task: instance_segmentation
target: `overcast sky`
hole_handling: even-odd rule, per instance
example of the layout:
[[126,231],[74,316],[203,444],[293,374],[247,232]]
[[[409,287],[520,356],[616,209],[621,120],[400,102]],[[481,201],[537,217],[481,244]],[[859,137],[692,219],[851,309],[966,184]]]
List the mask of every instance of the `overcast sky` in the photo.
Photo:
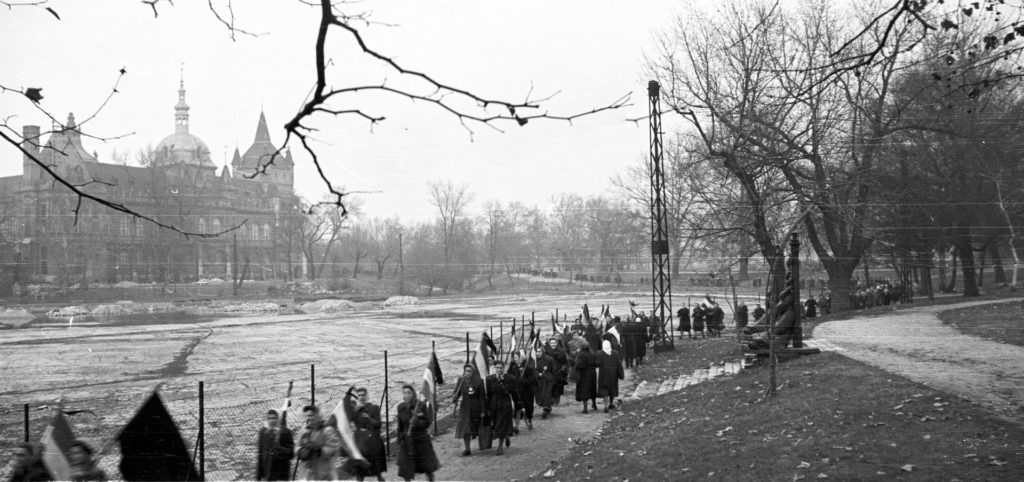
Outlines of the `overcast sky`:
[[[546,107],[555,115],[585,111],[632,92],[632,107],[579,119],[571,126],[559,121],[537,121],[522,127],[501,123],[504,134],[476,124],[472,138],[455,118],[432,106],[394,97],[370,96],[350,97],[333,105],[339,108],[359,107],[388,119],[373,128],[357,117],[318,118],[318,148],[332,182],[364,192],[364,211],[371,216],[398,216],[405,222],[434,217],[426,186],[428,180],[445,179],[468,184],[475,194],[474,211],[490,198],[544,206],[553,194],[571,190],[588,196],[609,188],[609,177],[641,159],[648,148],[647,125],[625,121],[648,112],[643,54],[654,46],[654,33],[666,28],[685,3],[664,0],[636,2],[608,1],[366,1],[351,5],[352,11],[372,11],[372,19],[389,25],[361,26],[370,45],[410,68],[427,72],[439,80],[489,97],[521,101],[531,89],[536,98],[560,91]],[[109,162],[112,149],[133,152],[172,133],[179,74],[183,62],[191,131],[207,143],[218,166],[229,160],[236,145],[242,152],[251,144],[261,107],[265,111],[275,144],[284,140],[283,123],[292,116],[314,83],[313,54],[318,12],[294,0],[235,1],[238,27],[265,34],[257,38],[238,36],[235,42],[202,1],[162,3],[158,19],[146,5],[134,0],[94,2],[52,0],[49,5],[61,16],[60,22],[41,8],[0,9],[0,84],[14,88],[43,87],[43,105],[62,119],[71,111],[80,120],[92,114],[108,94],[122,66],[128,70],[111,102],[84,130],[98,136],[132,135],[108,142],[85,140],[86,148]],[[412,86],[362,56],[345,32],[335,29],[329,39],[332,86],[387,82]],[[0,94],[0,112],[19,132],[22,124],[50,124],[18,95]],[[296,192],[314,200],[325,192],[309,161],[296,144]],[[21,173],[21,155],[5,144],[0,147],[0,176]]]

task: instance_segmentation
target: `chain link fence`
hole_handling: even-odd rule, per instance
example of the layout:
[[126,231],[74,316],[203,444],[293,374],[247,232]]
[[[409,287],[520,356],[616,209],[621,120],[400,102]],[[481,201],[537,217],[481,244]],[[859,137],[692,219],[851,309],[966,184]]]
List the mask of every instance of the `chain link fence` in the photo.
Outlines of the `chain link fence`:
[[[297,366],[272,372],[263,377],[240,384],[238,378],[222,384],[231,390],[219,390],[217,382],[205,381],[203,390],[204,452],[200,457],[200,395],[198,379],[173,379],[159,385],[160,394],[194,459],[198,470],[201,460],[208,480],[247,480],[255,478],[258,432],[268,411],[282,408],[290,381],[292,385],[291,404],[286,423],[297,435],[303,424],[302,407],[315,403],[327,417],[335,409],[352,386],[368,388],[371,403],[380,403],[389,441],[394,437],[396,409],[402,398],[402,385],[409,384],[419,390],[430,355],[430,347],[418,347],[382,353],[376,364],[348,372],[342,367],[330,365]],[[66,417],[75,436],[88,442],[95,450],[94,458],[111,480],[119,480],[120,448],[117,438],[121,428],[127,424],[150,395],[150,390],[141,385],[138,390],[111,396],[62,400],[65,412],[78,412]],[[0,480],[8,480],[13,470],[11,461],[13,449],[25,439],[26,430],[31,443],[39,443],[58,403],[25,405],[12,400],[0,407]],[[454,382],[467,359],[466,340],[460,337],[443,337],[436,342],[435,349],[446,383],[437,387],[438,415],[442,426],[446,425],[443,419],[450,414]],[[495,325],[493,340],[496,346],[511,347],[510,323],[502,329]],[[480,333],[470,333],[470,349],[476,349]]]

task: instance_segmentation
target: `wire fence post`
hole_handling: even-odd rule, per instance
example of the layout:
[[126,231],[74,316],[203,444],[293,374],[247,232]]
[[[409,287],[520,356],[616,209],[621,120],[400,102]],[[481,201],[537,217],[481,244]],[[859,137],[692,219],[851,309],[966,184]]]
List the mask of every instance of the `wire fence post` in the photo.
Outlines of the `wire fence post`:
[[30,433],[29,410],[29,404],[25,403],[23,407],[24,417],[24,442],[30,442]]
[[[433,400],[432,399],[433,407],[433,433],[435,436],[438,434],[437,421],[437,414],[436,391],[432,394]],[[432,364],[436,356],[436,341],[432,339],[431,362]],[[434,372],[434,368],[432,366],[431,371],[431,377],[435,376]],[[436,383],[436,377],[435,380]]]
[[385,418],[386,430],[385,434],[386,448],[386,453],[390,454],[390,413],[389,390],[388,365],[388,351],[384,350],[384,377],[385,407]]
[[310,384],[311,405],[316,407],[315,394],[315,364],[310,364]]
[[199,444],[199,472],[200,480],[205,480],[205,438],[204,423],[205,419],[204,414],[205,410],[204,397],[204,381],[199,381],[198,393],[199,399],[199,414],[198,418]]

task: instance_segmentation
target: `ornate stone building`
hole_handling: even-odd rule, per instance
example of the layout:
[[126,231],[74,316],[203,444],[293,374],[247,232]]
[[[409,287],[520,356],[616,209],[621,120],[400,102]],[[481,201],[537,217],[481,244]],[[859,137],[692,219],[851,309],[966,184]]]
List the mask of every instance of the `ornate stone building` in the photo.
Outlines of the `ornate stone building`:
[[[242,156],[236,148],[230,167],[214,165],[207,145],[189,130],[189,110],[182,81],[174,109],[175,131],[144,156],[142,167],[101,162],[83,146],[83,138],[72,114],[63,128],[55,129],[43,144],[39,126],[24,126],[23,175],[0,178],[0,231],[7,283],[51,282],[63,285],[130,280],[144,282],[181,282],[213,277],[229,280],[235,273],[248,279],[284,279],[301,265],[299,243],[293,236],[297,201],[293,191],[294,163],[290,153],[273,146],[264,114],[258,119],[254,141]],[[222,234],[218,236],[186,236],[79,197],[30,160],[30,155],[42,160],[48,167],[86,192],[190,233]],[[257,168],[275,157],[265,174],[252,177]]]

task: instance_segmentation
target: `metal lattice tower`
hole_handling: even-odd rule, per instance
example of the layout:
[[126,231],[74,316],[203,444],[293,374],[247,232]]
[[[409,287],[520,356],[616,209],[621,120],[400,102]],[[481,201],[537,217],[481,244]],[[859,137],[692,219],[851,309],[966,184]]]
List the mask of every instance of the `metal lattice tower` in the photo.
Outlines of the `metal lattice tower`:
[[651,220],[652,292],[653,316],[657,316],[662,325],[662,332],[668,331],[667,336],[658,338],[655,342],[655,351],[670,350],[674,348],[673,341],[674,335],[672,327],[671,280],[667,209],[665,204],[662,129],[660,106],[660,87],[657,81],[651,80],[648,85],[650,117],[650,154],[649,158],[651,183]]

